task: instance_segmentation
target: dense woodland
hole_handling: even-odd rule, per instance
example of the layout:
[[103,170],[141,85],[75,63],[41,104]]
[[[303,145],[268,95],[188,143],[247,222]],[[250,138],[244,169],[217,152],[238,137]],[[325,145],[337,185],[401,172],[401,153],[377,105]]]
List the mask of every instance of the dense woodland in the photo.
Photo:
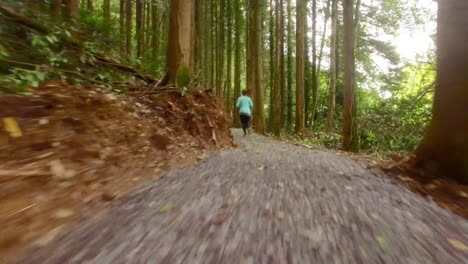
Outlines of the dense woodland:
[[[5,0],[0,5],[2,20],[20,23],[22,27],[1,23],[0,28],[0,54],[1,90],[24,94],[28,86],[37,87],[41,81],[60,78],[80,84],[93,84],[108,87],[122,93],[130,92],[123,83],[131,78],[138,79],[152,90],[175,83],[182,93],[197,85],[212,90],[232,115],[234,127],[239,123],[235,102],[242,89],[249,89],[254,102],[253,126],[256,132],[289,138],[337,149],[378,154],[393,152],[413,152],[420,143],[431,120],[434,92],[441,81],[436,82],[436,72],[441,72],[435,49],[421,55],[417,61],[403,60],[391,42],[382,40],[379,35],[395,36],[402,25],[416,28],[437,19],[433,13],[419,6],[417,0],[169,0],[65,0],[15,1]],[[443,165],[452,167],[457,175],[467,176],[466,119],[466,84],[459,80],[458,90],[452,94],[456,100],[449,112],[461,114],[456,120],[462,120],[455,130],[455,121],[451,120],[439,131],[445,121],[435,121],[438,111],[448,111],[436,102],[433,121],[428,134],[416,153],[426,160],[435,160],[448,153],[459,155]],[[442,47],[448,50],[445,59],[459,56],[458,67],[467,66],[466,48],[460,47],[467,35],[462,32],[444,31],[444,27],[461,27],[466,21],[460,16],[443,24],[442,10],[453,12],[466,8],[466,1],[439,1],[438,34],[445,34],[443,39],[438,38],[439,55]],[[389,66],[382,70],[372,58],[379,57]],[[452,142],[443,141],[453,131]],[[449,99],[445,97],[439,101],[445,104]],[[438,145],[445,145],[443,152]],[[450,42],[458,37],[457,43]]]

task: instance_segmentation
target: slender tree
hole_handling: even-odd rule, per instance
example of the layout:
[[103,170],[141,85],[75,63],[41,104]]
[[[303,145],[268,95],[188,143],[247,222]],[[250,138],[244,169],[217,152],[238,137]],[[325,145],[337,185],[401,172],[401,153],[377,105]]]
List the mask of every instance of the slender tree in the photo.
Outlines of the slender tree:
[[304,115],[304,48],[305,40],[306,18],[306,0],[297,0],[296,13],[296,119],[295,130],[297,134],[303,135],[305,118]]
[[[311,67],[312,75],[311,82],[312,80],[312,105],[310,109],[310,120],[308,115],[305,117],[310,121],[305,123],[312,127],[315,118],[315,114],[317,101],[318,85],[319,82],[317,68],[317,56],[318,58],[317,51],[317,0],[312,0],[312,40],[311,44],[312,48],[312,63]],[[309,108],[309,104],[306,104],[306,113],[308,113]]]
[[227,17],[226,15],[227,22],[227,29],[226,31],[227,35],[227,58],[226,73],[227,71],[226,78],[226,92],[225,96],[226,100],[225,99],[226,105],[226,112],[231,114],[232,110],[232,56],[232,16],[231,18],[232,12],[232,5],[231,1],[227,1]]
[[119,11],[119,24],[120,44],[120,51],[123,56],[125,53],[125,28],[125,9],[126,1],[124,0],[120,0]]
[[354,64],[355,54],[354,46],[355,42],[354,37],[355,32],[354,29],[353,6],[354,0],[343,0],[344,33],[344,93],[343,116],[343,128],[342,132],[343,138],[343,149],[347,151],[358,151],[358,138],[356,134],[353,130],[355,119],[353,118],[355,109],[355,90],[354,75],[355,68]]
[[424,138],[416,151],[416,167],[424,169],[429,177],[443,176],[458,180],[463,183],[468,183],[468,77],[466,73],[468,66],[468,50],[466,46],[468,39],[468,1],[456,0],[440,0],[438,11],[437,40],[437,74],[432,117]]
[[333,127],[334,116],[335,110],[336,82],[336,73],[337,67],[336,63],[337,57],[336,59],[337,41],[337,29],[338,7],[338,0],[331,0],[332,2],[331,22],[330,53],[330,74],[329,78],[330,80],[329,84],[328,105],[328,111],[326,132],[329,133],[332,131]]
[[132,0],[126,0],[125,8],[126,16],[125,14],[126,22],[126,53],[127,59],[131,59],[132,55],[132,31],[133,27],[132,8],[133,10],[132,4]]
[[107,37],[109,37],[110,29],[111,25],[110,16],[110,9],[111,1],[109,0],[104,0],[103,3],[103,15],[104,21],[103,19],[104,31],[104,35]]
[[224,26],[225,18],[225,12],[226,0],[220,0],[219,5],[220,3],[220,8],[218,24],[217,23],[218,28],[217,51],[217,71],[216,76],[217,80],[216,89],[216,94],[220,100],[223,96],[223,81],[224,81],[223,77],[224,69],[224,55],[225,33],[225,24]]
[[287,78],[287,90],[286,113],[286,128],[290,131],[292,123],[293,103],[293,95],[292,86],[293,76],[292,72],[293,62],[292,58],[293,50],[293,45],[292,41],[293,35],[292,12],[291,0],[287,0],[287,14],[288,18],[287,33]]
[[269,63],[269,74],[270,72],[269,79],[269,100],[270,98],[269,107],[268,129],[271,130],[273,129],[274,104],[274,98],[273,94],[274,92],[275,66],[275,51],[276,53],[275,47],[276,43],[275,42],[275,20],[274,16],[275,14],[275,10],[273,7],[273,0],[270,0],[269,3],[269,50],[270,54]]
[[[241,54],[242,46],[241,48],[242,26],[242,11],[241,0],[235,0],[235,5],[234,9],[235,17],[235,40],[234,47],[235,45],[234,64],[234,105],[241,92]],[[233,107],[234,127],[240,127],[240,119],[236,109]]]
[[281,124],[281,90],[280,92],[281,86],[281,57],[283,52],[281,49],[282,29],[281,26],[281,12],[280,10],[282,7],[280,0],[276,0],[275,9],[276,25],[275,36],[276,42],[274,72],[273,100],[273,107],[274,111],[273,116],[273,131],[276,136],[280,136]]
[[136,0],[136,34],[135,36],[137,44],[137,58],[141,57],[143,52],[144,34],[144,23],[145,19],[144,14],[145,14],[144,9],[144,0]]

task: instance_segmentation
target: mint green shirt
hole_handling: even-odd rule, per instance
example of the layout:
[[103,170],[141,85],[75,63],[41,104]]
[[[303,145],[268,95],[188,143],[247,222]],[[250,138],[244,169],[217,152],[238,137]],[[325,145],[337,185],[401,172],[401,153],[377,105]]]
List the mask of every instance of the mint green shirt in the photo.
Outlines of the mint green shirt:
[[237,99],[236,108],[237,106],[240,110],[239,113],[242,114],[246,115],[251,116],[251,108],[253,107],[253,103],[250,97],[246,96],[241,96]]

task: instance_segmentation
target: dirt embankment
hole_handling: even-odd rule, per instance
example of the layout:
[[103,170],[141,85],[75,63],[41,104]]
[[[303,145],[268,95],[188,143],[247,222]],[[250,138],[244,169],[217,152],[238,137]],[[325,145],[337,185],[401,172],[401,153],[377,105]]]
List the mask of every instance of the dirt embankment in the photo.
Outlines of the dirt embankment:
[[177,93],[153,95],[118,95],[92,88],[77,87],[58,82],[49,82],[40,87],[30,96],[0,95],[0,234],[0,260],[5,256],[18,253],[23,247],[31,243],[46,244],[63,229],[66,224],[76,219],[93,207],[98,207],[128,192],[158,179],[165,171],[185,166],[203,158],[206,153],[222,147],[233,146],[232,137],[229,131],[230,120],[214,96],[200,88],[181,98]]

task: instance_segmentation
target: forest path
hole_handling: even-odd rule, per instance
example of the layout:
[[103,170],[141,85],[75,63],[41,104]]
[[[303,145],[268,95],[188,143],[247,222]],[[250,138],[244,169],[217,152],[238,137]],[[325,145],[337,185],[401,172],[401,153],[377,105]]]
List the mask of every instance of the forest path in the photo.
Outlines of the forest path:
[[373,174],[355,161],[324,151],[312,150],[287,144],[256,135],[241,137],[241,131],[234,130],[235,138],[242,147],[222,151],[197,165],[170,173],[150,186],[117,200],[108,208],[88,219],[83,219],[57,240],[42,248],[34,249],[21,259],[20,263],[197,263],[422,263],[468,263],[468,221],[415,194],[387,176]]

